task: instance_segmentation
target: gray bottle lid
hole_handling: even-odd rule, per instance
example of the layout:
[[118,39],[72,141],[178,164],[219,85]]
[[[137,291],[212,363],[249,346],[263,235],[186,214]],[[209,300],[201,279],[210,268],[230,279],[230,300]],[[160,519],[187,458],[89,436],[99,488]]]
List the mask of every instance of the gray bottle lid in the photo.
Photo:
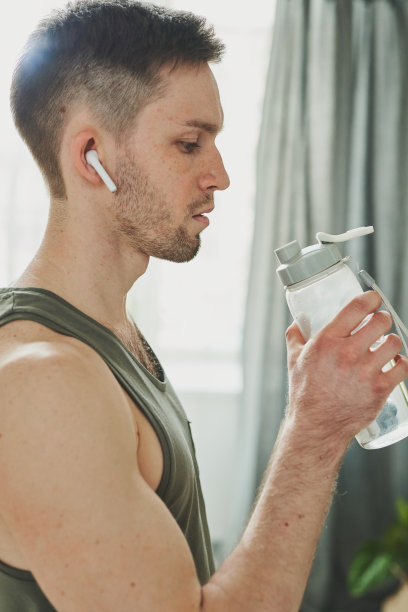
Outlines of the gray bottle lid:
[[317,232],[316,237],[318,243],[301,249],[297,240],[293,241],[275,250],[276,255],[280,264],[277,271],[281,281],[285,287],[305,280],[324,271],[342,260],[342,257],[336,243],[343,242],[373,233],[374,229],[372,225],[353,229],[341,234],[336,235],[323,232]]
[[289,286],[307,279],[321,272],[342,260],[342,256],[338,248],[334,243],[319,244],[312,245],[301,249],[299,243],[295,240],[275,250],[275,253],[281,265],[277,269],[278,276],[284,286]]

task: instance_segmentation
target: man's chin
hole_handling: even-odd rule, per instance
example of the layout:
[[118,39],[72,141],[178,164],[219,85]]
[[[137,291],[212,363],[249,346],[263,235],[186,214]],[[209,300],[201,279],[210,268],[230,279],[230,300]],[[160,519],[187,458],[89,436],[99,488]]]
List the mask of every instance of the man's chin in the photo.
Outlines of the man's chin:
[[194,245],[185,243],[179,244],[177,248],[172,249],[167,252],[163,252],[152,255],[157,258],[176,263],[186,263],[190,261],[195,258],[198,253],[200,249],[201,244],[201,240],[199,235],[197,235]]

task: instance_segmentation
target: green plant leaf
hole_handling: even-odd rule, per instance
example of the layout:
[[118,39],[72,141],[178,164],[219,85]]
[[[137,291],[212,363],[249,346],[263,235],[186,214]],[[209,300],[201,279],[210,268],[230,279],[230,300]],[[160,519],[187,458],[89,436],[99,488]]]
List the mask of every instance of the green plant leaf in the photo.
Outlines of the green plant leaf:
[[408,526],[408,502],[401,498],[396,499],[396,508],[397,512],[398,522],[404,525]]
[[392,556],[394,563],[398,564],[405,573],[408,571],[408,525],[401,522],[401,520],[397,520],[390,525],[386,531],[381,541],[382,543],[382,550]]
[[381,551],[379,543],[375,541],[368,541],[360,550],[355,557],[350,568],[348,578],[349,591],[355,596],[359,596],[383,584],[392,578],[391,568],[392,562],[392,556]]
[[397,577],[400,581],[405,581],[408,574],[408,502],[401,498],[395,501],[397,518],[388,527],[381,538],[367,541],[357,552],[350,567],[348,577],[348,584],[350,592],[357,597]]

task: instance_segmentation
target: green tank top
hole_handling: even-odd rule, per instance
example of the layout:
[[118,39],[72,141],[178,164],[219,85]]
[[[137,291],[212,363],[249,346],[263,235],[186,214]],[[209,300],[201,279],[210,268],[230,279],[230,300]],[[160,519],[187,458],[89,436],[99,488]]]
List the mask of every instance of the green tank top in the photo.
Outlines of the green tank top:
[[[89,345],[103,358],[122,387],[133,400],[149,421],[159,438],[164,458],[164,466],[162,478],[156,492],[166,505],[185,535],[194,559],[199,580],[203,584],[207,582],[214,571],[214,565],[204,503],[189,422],[171,385],[164,374],[162,382],[145,369],[114,333],[49,290],[34,288],[0,289],[0,326],[16,320],[29,320],[37,322],[59,333],[73,337]],[[54,609],[45,596],[31,573],[8,566],[0,561],[0,610],[6,612],[50,612]]]

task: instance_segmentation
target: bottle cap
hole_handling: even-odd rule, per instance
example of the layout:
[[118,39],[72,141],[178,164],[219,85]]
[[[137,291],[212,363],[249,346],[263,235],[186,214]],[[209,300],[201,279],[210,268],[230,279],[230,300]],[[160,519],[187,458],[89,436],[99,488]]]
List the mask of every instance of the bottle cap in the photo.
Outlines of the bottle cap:
[[338,235],[329,234],[322,232],[317,232],[316,237],[318,243],[301,249],[297,240],[293,241],[275,250],[275,253],[280,264],[277,270],[278,275],[284,286],[289,286],[307,279],[329,268],[342,260],[342,256],[335,243],[347,241],[351,239],[372,233],[374,230],[373,226],[367,226],[354,229]]
[[278,275],[283,285],[288,286],[300,282],[317,274],[334,265],[342,260],[342,256],[336,245],[332,243],[318,244],[301,249],[298,241],[293,241],[275,250],[275,253],[279,261],[280,265],[277,270]]

